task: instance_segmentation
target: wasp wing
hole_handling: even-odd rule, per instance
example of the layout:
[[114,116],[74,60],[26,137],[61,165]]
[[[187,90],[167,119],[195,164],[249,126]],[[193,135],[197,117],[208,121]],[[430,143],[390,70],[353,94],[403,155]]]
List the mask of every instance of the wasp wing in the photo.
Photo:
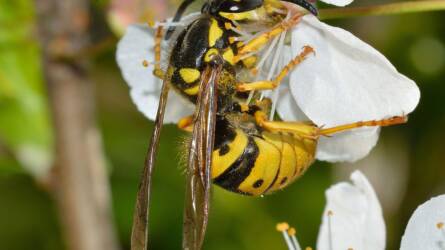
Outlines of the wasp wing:
[[139,186],[133,219],[133,224],[131,240],[131,250],[144,250],[148,249],[148,231],[149,209],[151,182],[151,178],[159,144],[160,135],[163,123],[166,105],[168,97],[169,87],[168,83],[164,79],[160,98],[153,132],[150,143],[145,162],[140,184]]
[[209,208],[209,202],[211,186],[211,174],[210,170],[215,133],[217,98],[216,88],[222,68],[222,64],[216,64],[206,67],[201,78],[200,88],[195,115],[193,133],[189,151],[189,157],[186,182],[186,192],[184,212],[183,237],[183,249],[197,250],[201,248],[203,243],[208,220]]

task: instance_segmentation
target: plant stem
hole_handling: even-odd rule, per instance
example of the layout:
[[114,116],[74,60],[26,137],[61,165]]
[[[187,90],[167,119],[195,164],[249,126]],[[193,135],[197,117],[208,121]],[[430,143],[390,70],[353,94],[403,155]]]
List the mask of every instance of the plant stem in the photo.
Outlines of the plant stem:
[[69,250],[119,250],[113,223],[110,202],[111,197],[100,134],[95,121],[93,85],[88,73],[89,60],[85,58],[79,58],[71,61],[61,60],[69,55],[75,55],[90,45],[90,12],[90,0],[36,0],[35,5],[37,9],[39,27],[43,58],[42,62],[46,80],[55,136],[55,173],[53,194],[57,203],[64,236]]
[[425,1],[414,1],[395,3],[376,5],[364,7],[351,7],[339,8],[319,9],[319,19],[323,20],[332,19],[347,18],[365,16],[388,15],[404,14],[411,13],[431,11],[436,11],[445,10],[445,0],[429,0]]

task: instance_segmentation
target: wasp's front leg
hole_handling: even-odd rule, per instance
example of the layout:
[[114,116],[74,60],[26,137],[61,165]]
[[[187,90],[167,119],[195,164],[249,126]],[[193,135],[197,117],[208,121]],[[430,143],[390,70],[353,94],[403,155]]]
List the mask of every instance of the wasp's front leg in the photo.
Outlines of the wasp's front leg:
[[242,60],[248,54],[259,51],[262,47],[272,39],[295,26],[301,20],[302,14],[298,13],[293,16],[289,19],[283,21],[270,30],[254,38],[250,41],[240,47],[237,54],[234,58],[234,62],[236,63]]
[[239,83],[237,86],[237,91],[242,92],[246,92],[254,90],[269,90],[277,88],[281,83],[284,78],[288,75],[288,73],[303,61],[312,53],[315,53],[313,48],[309,46],[304,46],[303,51],[287,64],[273,80],[269,81],[267,80],[248,83]]

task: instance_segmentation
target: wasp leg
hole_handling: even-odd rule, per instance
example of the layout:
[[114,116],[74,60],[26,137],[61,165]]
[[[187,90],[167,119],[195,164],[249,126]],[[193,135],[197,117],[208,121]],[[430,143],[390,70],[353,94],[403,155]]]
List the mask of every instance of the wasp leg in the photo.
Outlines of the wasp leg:
[[234,58],[235,63],[240,61],[244,55],[257,51],[264,45],[273,38],[288,30],[297,24],[298,24],[301,19],[302,15],[300,14],[296,14],[289,19],[283,21],[269,31],[262,34],[253,39],[240,47],[237,54]]
[[309,139],[316,139],[322,136],[328,136],[332,135],[336,133],[347,131],[358,128],[365,127],[383,127],[401,124],[407,123],[407,116],[396,116],[386,119],[378,120],[362,121],[349,124],[342,125],[324,129],[320,128],[313,124],[307,123],[288,122],[270,121],[267,119],[267,115],[262,111],[256,111],[255,114],[255,119],[258,125],[272,132],[290,132],[302,138]]
[[279,86],[282,81],[288,74],[288,73],[303,61],[312,53],[315,53],[314,49],[309,46],[305,46],[302,52],[289,62],[272,81],[260,81],[248,83],[241,83],[237,85],[237,91],[241,92],[245,92],[255,90],[267,90],[274,89]]
[[155,38],[155,44],[154,48],[155,52],[155,63],[153,73],[155,76],[163,80],[165,76],[165,72],[161,69],[161,45],[164,31],[162,26],[160,26],[156,29]]
[[300,122],[287,122],[273,121],[269,121],[265,112],[261,111],[257,111],[255,114],[255,119],[257,124],[261,127],[271,132],[286,132],[291,133],[296,136],[301,138],[306,139],[316,140],[319,136],[318,131],[319,133],[319,128],[315,125],[310,123]]
[[318,135],[323,136],[329,136],[333,134],[346,131],[357,128],[364,127],[375,127],[379,126],[382,127],[403,124],[407,122],[407,116],[396,116],[386,119],[379,120],[361,121],[349,124],[342,125],[330,128],[322,129],[318,130]]
[[194,117],[195,116],[192,115],[188,116],[181,118],[177,124],[178,128],[187,132],[193,132],[194,118]]

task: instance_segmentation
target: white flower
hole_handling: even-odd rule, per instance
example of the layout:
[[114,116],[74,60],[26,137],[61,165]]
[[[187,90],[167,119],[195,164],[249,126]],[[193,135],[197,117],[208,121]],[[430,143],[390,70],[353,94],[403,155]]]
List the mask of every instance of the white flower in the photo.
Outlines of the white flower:
[[[316,55],[308,58],[291,73],[290,84],[282,87],[291,89],[284,92],[284,97],[278,99],[277,111],[284,120],[300,120],[307,116],[311,121],[320,126],[329,127],[366,120],[377,120],[399,115],[408,114],[412,112],[419,102],[420,93],[418,88],[414,82],[398,72],[384,56],[367,44],[345,30],[327,25],[312,16],[305,16],[300,24],[296,26],[292,33],[292,53],[296,56],[304,45],[309,45],[314,48]],[[377,142],[379,129],[375,128],[366,128],[338,134],[330,138],[321,138],[316,158],[333,162],[338,161],[355,161],[367,155]],[[294,112],[299,109],[303,112]],[[298,109],[292,108],[298,106]]]
[[[276,91],[264,91],[263,95],[271,98],[274,105],[271,116],[277,111],[281,118],[286,121],[296,121],[309,120],[320,126],[328,127],[367,120],[377,120],[411,113],[418,104],[420,97],[419,89],[414,82],[398,72],[383,55],[347,31],[324,24],[315,17],[308,15],[290,32],[286,32],[275,38],[259,53],[260,61],[257,66],[258,75],[256,79],[270,80],[295,56],[300,53],[303,46],[308,45],[314,48],[316,55],[308,58],[295,68]],[[153,32],[142,26],[131,26],[118,45],[117,60],[125,79],[131,87],[131,95],[139,110],[152,120],[154,120],[161,86],[160,81],[151,74],[152,68],[145,68],[141,65],[143,60],[153,61]],[[317,151],[317,159],[333,162],[342,161],[355,161],[367,155],[377,142],[380,129],[374,127],[358,129],[337,134],[328,138],[321,138]],[[193,113],[193,107],[183,98],[172,91],[168,102],[165,123],[177,122],[179,118]],[[253,36],[248,32],[240,32],[241,38],[247,41]],[[287,33],[291,33],[291,48],[285,44]],[[332,4],[343,5],[351,1],[325,1]]]
[[347,249],[374,250],[381,250],[385,249],[385,225],[380,204],[373,188],[365,176],[359,171],[355,171],[351,176],[352,184],[345,182],[334,185],[326,191],[327,202],[323,216],[323,220],[320,229],[317,242],[317,249],[322,250],[343,250]]
[[[386,231],[381,207],[379,201],[373,188],[365,176],[360,171],[356,171],[351,174],[352,184],[345,182],[339,183],[329,188],[326,192],[327,203],[325,207],[317,241],[317,250],[346,250],[350,249],[359,250],[385,250]],[[289,230],[287,224],[280,223],[276,228],[282,232],[288,246],[290,250],[297,249],[301,249],[295,236],[294,230]]]
[[421,249],[436,250],[445,250],[445,194],[431,199],[418,207],[410,219],[401,242],[401,250],[417,250]]

